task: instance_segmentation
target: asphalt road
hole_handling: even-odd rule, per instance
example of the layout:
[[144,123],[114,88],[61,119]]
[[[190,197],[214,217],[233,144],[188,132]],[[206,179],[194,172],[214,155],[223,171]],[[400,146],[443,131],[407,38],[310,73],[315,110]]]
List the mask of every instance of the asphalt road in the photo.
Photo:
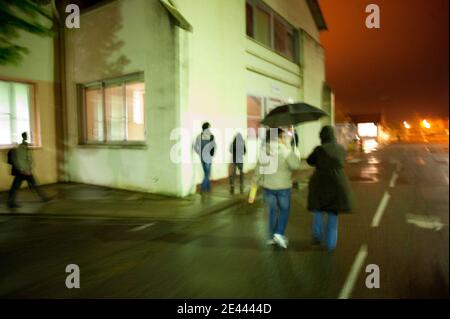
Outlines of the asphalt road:
[[[404,145],[396,144],[370,154],[364,155],[348,164],[347,170],[357,202],[355,214],[340,215],[338,249],[332,254],[319,247],[311,245],[310,227],[311,215],[305,210],[306,184],[292,194],[293,207],[288,227],[289,246],[287,250],[265,245],[267,217],[261,200],[252,206],[245,204],[196,220],[184,221],[157,220],[144,222],[78,218],[43,218],[0,216],[0,296],[5,298],[448,298],[449,270],[449,200],[448,145]],[[71,263],[80,267],[80,289],[66,288],[66,267]],[[366,281],[379,284],[378,288],[367,288]]]

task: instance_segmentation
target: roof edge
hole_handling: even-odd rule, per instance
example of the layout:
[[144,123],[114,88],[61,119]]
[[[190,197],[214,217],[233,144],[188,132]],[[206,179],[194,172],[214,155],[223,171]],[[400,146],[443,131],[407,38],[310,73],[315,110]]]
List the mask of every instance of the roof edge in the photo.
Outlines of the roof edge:
[[308,6],[316,24],[319,30],[320,31],[324,31],[328,30],[328,28],[322,11],[320,5],[317,0],[306,0]]

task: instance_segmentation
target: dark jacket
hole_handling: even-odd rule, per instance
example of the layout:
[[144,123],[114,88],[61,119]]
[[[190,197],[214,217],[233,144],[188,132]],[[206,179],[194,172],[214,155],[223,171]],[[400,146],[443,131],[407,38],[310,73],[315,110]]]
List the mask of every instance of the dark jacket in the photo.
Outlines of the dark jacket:
[[243,159],[245,154],[246,154],[246,147],[245,142],[241,134],[239,133],[238,133],[230,146],[230,152],[232,155],[232,159],[234,164],[239,164],[243,163]]
[[314,173],[311,178],[309,183],[308,206],[308,210],[313,211],[319,211],[339,213],[342,212],[350,212],[352,209],[352,194],[349,181],[344,172],[344,168],[346,152],[343,146],[337,143],[334,134],[334,129],[330,126],[325,126],[321,131],[320,136],[322,145],[315,148],[311,155],[307,159],[307,163],[316,168]]

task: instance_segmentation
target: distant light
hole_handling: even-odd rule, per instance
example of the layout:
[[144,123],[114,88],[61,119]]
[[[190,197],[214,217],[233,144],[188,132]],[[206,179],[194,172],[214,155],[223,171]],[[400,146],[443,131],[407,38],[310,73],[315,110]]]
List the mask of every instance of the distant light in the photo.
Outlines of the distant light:
[[369,140],[364,140],[363,144],[363,148],[365,153],[369,153],[376,150],[378,146],[378,142],[374,139],[367,139]]
[[359,123],[358,126],[358,132],[359,136],[364,137],[377,137],[378,135],[378,129],[377,125],[374,124],[376,123]]
[[427,128],[427,129],[431,128],[431,125],[425,118],[422,122],[423,127]]
[[411,125],[406,121],[404,121],[403,124],[406,129],[410,129],[411,127]]

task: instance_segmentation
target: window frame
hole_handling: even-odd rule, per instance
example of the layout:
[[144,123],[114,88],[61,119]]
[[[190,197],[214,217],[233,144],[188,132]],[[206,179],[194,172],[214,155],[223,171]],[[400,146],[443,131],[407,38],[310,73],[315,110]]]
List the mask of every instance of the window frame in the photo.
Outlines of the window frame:
[[[128,107],[126,99],[126,83],[143,83],[145,87],[145,79],[144,72],[136,72],[116,77],[82,83],[77,84],[79,117],[78,125],[79,129],[78,144],[81,146],[131,146],[145,147],[147,143],[146,135],[147,131],[147,113],[144,99],[144,114],[143,119],[144,135],[144,139],[140,141],[128,141]],[[124,132],[125,140],[121,141],[108,140],[108,136],[109,130],[108,126],[107,111],[105,93],[105,88],[120,84],[121,84],[123,92],[123,101],[124,113],[126,118],[124,126]],[[88,139],[87,128],[87,118],[86,89],[92,87],[101,87],[102,103],[103,125],[103,140],[99,141]]]
[[[4,82],[28,85],[30,89],[28,98],[29,102],[29,107],[30,117],[29,126],[31,135],[28,141],[30,145],[30,148],[34,148],[34,149],[42,147],[41,130],[40,123],[40,116],[39,109],[37,101],[37,93],[38,89],[37,87],[37,83],[29,80],[5,77],[0,77],[0,81]],[[10,144],[0,144],[0,149],[10,149],[16,146],[14,142]]]
[[[289,61],[299,65],[301,60],[299,47],[300,43],[299,39],[301,30],[290,23],[281,15],[279,14],[262,0],[246,0],[246,10],[248,5],[252,7],[252,26],[253,36],[248,35],[246,30],[245,32],[246,36],[262,46],[281,56]],[[293,59],[290,57],[275,49],[275,32],[274,23],[275,19],[277,19],[286,26],[293,30]],[[255,19],[254,17],[255,11],[258,7],[263,10],[268,12],[270,15],[270,47],[259,41],[255,38]],[[247,20],[245,25],[247,26]],[[247,13],[246,16],[246,21],[247,19]]]

